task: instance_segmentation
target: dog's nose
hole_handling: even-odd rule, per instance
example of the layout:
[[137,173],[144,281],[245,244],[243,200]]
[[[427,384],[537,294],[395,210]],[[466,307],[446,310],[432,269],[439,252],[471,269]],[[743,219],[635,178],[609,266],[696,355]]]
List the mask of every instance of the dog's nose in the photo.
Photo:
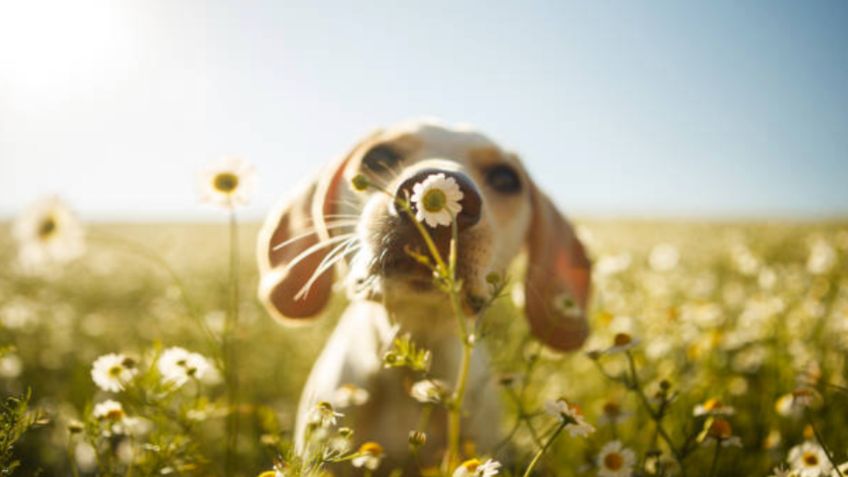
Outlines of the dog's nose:
[[[462,194],[462,198],[459,202],[461,209],[456,218],[458,229],[463,230],[469,228],[478,223],[481,216],[482,201],[477,188],[471,180],[463,173],[430,168],[421,170],[405,180],[398,187],[396,193],[397,197],[401,199],[407,199],[412,197],[415,184],[422,183],[428,178],[435,175],[442,175],[447,179],[453,179],[458,186]],[[416,204],[412,203],[412,208],[416,211]]]

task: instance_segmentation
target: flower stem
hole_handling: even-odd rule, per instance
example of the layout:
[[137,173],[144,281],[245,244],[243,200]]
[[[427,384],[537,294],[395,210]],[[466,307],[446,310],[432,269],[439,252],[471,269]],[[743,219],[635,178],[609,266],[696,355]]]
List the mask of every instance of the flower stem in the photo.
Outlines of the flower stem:
[[541,458],[547,450],[566,426],[569,423],[565,420],[562,421],[547,440],[542,448],[538,450],[534,457],[523,474],[524,477],[530,477],[533,471],[541,460]]
[[678,450],[670,436],[662,425],[662,415],[653,409],[648,398],[645,393],[639,380],[634,358],[628,349],[625,353],[628,362],[631,378],[632,390],[635,391],[641,402],[651,418],[655,422],[656,430],[668,446],[680,466],[682,477],[686,476],[685,466],[683,464],[684,455]]
[[835,459],[831,451],[825,443],[817,427],[816,427],[812,418],[809,414],[809,412],[806,412],[806,416],[809,424],[813,432],[815,437],[825,454],[829,462],[834,469],[836,473],[839,477],[844,477],[844,475],[840,469],[838,464]]
[[223,351],[227,392],[228,410],[226,426],[226,448],[225,475],[231,476],[238,467],[237,447],[240,423],[239,394],[239,382],[237,370],[237,356],[239,305],[239,279],[238,226],[234,209],[231,205],[229,215],[229,246],[230,250],[229,273],[230,303],[224,330]]
[[717,466],[718,462],[721,448],[721,440],[716,440],[715,444],[715,448],[709,474],[710,477],[715,477],[718,465]]

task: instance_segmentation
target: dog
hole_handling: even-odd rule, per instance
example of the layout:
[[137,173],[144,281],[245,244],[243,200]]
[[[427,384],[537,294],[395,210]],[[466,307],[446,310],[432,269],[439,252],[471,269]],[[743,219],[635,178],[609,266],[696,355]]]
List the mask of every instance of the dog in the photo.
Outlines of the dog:
[[[408,333],[415,343],[432,351],[431,376],[454,384],[462,351],[455,321],[445,294],[433,286],[432,271],[409,256],[409,248],[427,253],[420,235],[409,218],[399,211],[392,196],[408,197],[414,184],[436,173],[455,180],[462,193],[457,221],[457,276],[462,282],[462,307],[472,315],[492,290],[485,278],[492,272],[503,275],[523,249],[528,254],[524,285],[524,311],[533,335],[552,349],[566,351],[578,349],[590,332],[585,312],[590,290],[591,264],[573,228],[544,193],[534,184],[518,157],[468,126],[451,126],[432,120],[415,120],[373,132],[269,214],[258,237],[259,298],[272,316],[287,324],[303,324],[320,315],[332,297],[337,269],[343,268],[349,303],[313,368],[302,393],[295,426],[296,449],[303,451],[308,412],[320,401],[332,402],[338,389],[349,384],[365,389],[371,398],[343,422],[354,430],[356,439],[381,443],[389,466],[400,465],[408,455],[407,433],[417,427],[422,405],[409,397],[409,372],[384,368],[381,358],[398,332]],[[499,396],[484,346],[476,346],[472,355],[467,396],[463,407],[462,438],[472,440],[482,454],[493,449],[501,436]],[[433,415],[426,430],[427,442],[419,455],[437,461],[437,452],[446,448],[446,425],[443,415]],[[428,227],[439,250],[446,258],[451,234],[451,226]],[[352,178],[361,174],[378,187],[359,192],[351,186]]]

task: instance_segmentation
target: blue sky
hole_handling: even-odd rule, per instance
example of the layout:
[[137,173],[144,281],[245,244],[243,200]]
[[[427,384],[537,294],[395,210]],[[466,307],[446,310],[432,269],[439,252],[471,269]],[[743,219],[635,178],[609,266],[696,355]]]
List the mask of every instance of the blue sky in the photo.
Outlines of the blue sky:
[[567,2],[420,2],[166,1],[9,1],[0,2],[0,190],[0,216],[8,217],[42,194],[59,193],[88,219],[213,219],[217,213],[196,203],[196,172],[223,155],[239,155],[255,163],[260,177],[254,201],[244,214],[257,219],[280,196],[373,128],[416,116],[438,116],[449,122],[470,122],[522,156],[534,176],[565,210],[582,215],[752,217],[848,215],[848,3],[843,1]]

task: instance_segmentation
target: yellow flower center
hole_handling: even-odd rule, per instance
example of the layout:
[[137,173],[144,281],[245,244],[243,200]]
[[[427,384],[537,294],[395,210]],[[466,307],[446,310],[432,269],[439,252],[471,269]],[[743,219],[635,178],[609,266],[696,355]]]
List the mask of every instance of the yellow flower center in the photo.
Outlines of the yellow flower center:
[[631,336],[625,333],[617,333],[614,337],[613,341],[615,346],[624,346],[630,344],[632,340]]
[[813,467],[819,465],[819,459],[817,454],[810,452],[805,452],[803,455],[803,460],[804,464]]
[[481,462],[477,459],[471,459],[462,463],[461,466],[467,470],[471,472],[475,472],[481,464]]
[[118,377],[121,373],[123,369],[121,365],[115,365],[110,368],[109,367],[108,374],[113,377]]
[[624,460],[621,454],[615,452],[611,452],[605,456],[604,461],[604,465],[607,469],[614,470],[618,470],[622,468],[624,464]]
[[440,189],[434,188],[427,191],[422,198],[422,204],[425,210],[429,212],[437,212],[443,209],[447,203],[447,195]]
[[239,184],[239,179],[236,174],[229,172],[223,172],[216,175],[213,180],[213,186],[217,191],[229,194],[236,190]]
[[114,420],[116,421],[121,419],[124,415],[123,410],[121,409],[113,409],[108,411],[105,415],[106,420],[107,419]]
[[383,453],[383,449],[381,445],[375,442],[367,442],[362,444],[359,450],[360,453],[367,454],[374,456],[381,456]]
[[712,411],[718,409],[722,407],[722,403],[718,400],[713,398],[708,400],[704,403],[703,408],[708,411]]
[[39,225],[38,230],[38,237],[42,240],[47,240],[54,234],[57,229],[57,224],[55,220],[52,216],[48,216],[43,219]]

